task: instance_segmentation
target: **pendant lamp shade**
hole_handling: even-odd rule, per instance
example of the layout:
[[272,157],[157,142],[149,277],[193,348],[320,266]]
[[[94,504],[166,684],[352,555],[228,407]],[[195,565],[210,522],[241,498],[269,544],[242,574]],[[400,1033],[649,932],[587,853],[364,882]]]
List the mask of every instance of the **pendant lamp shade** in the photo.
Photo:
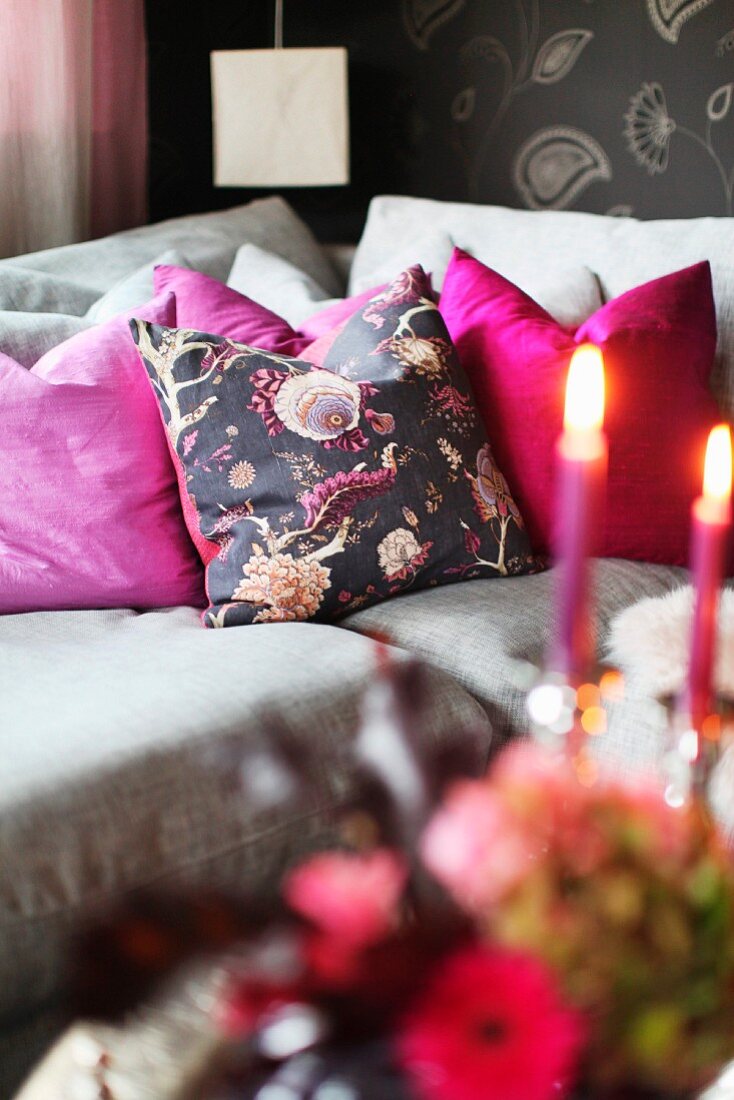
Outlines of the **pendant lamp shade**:
[[273,187],[342,185],[349,182],[349,156],[347,52],[344,48],[291,48],[259,50],[216,51],[211,54],[214,148],[214,182],[216,186]]

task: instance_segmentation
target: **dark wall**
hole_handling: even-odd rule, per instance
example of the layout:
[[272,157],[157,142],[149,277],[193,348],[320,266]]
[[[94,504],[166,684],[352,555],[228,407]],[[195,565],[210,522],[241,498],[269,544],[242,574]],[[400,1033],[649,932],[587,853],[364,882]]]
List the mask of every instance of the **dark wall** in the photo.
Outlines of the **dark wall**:
[[[283,192],[324,239],[357,239],[371,195],[388,192],[539,208],[571,208],[656,218],[731,213],[734,170],[734,0],[371,0],[366,4],[340,0],[285,0],[285,45],[345,45],[349,48],[352,143],[352,184],[348,187]],[[151,219],[227,206],[253,198],[261,192],[212,188],[209,55],[211,49],[268,47],[272,40],[273,0],[148,0],[151,133]]]

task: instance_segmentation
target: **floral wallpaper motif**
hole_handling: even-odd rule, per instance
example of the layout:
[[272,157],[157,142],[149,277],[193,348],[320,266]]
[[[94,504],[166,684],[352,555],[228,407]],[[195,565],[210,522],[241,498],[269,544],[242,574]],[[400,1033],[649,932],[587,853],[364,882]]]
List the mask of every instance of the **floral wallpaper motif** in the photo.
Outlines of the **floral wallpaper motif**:
[[703,133],[677,123],[669,116],[664,90],[659,83],[647,83],[631,98],[629,111],[625,115],[625,133],[630,151],[638,162],[651,175],[663,173],[668,169],[670,144],[674,134],[694,142],[704,149],[717,169],[725,197],[727,214],[732,214],[732,198],[734,190],[734,158],[725,165],[718,151],[718,126],[728,118],[732,105],[734,82],[729,82],[715,89],[706,101]]
[[[343,0],[320,0],[318,5],[286,5],[286,45],[346,45],[350,52],[352,182],[348,188],[287,192],[287,197],[323,237],[341,239],[359,236],[368,200],[376,193],[399,193],[545,209],[578,209],[641,217],[675,217],[732,213],[734,184],[734,9],[730,0],[398,0],[380,0],[368,5],[344,5]],[[204,18],[190,16],[173,0],[149,0],[151,111],[152,214],[157,217],[246,201],[254,192],[211,188],[207,51],[214,49],[268,46],[272,13],[266,0],[243,6],[234,0],[220,0]]]
[[[714,171],[708,175],[709,198],[699,213],[731,212],[734,183],[734,144],[731,139],[733,82],[714,83],[700,107],[703,122],[696,125],[675,121],[668,108],[663,84],[657,80],[634,80],[632,65],[625,64],[624,43],[606,5],[589,0],[561,4],[538,0],[514,0],[515,24],[503,27],[502,33],[474,34],[459,47],[460,68],[469,81],[455,93],[450,106],[457,146],[461,149],[469,198],[482,201],[494,183],[490,161],[500,148],[511,146],[510,175],[517,204],[534,209],[599,208],[591,196],[613,192],[632,196],[637,189],[628,162],[619,152],[619,136],[624,137],[626,153],[653,178],[669,171],[671,140],[681,146],[678,162],[686,180],[694,164],[704,153]],[[692,116],[695,100],[688,92],[686,42],[687,26],[717,0],[645,0],[648,27],[640,7],[634,12],[631,1],[624,5],[626,35],[642,36],[650,48],[632,53],[652,73],[661,71],[654,34],[665,43],[665,71],[676,71],[671,83],[686,119]],[[535,128],[516,145],[521,132],[520,98],[532,95],[536,118],[559,110],[557,121]],[[717,37],[715,24],[706,33],[712,59],[723,59],[734,47],[734,31]],[[563,95],[564,115],[544,90],[563,81],[572,86],[571,96]],[[589,118],[588,101],[592,97],[599,104],[598,121],[592,117],[589,128],[570,124],[574,113]],[[578,22],[547,34],[561,8],[571,11]],[[610,203],[606,211],[621,216],[635,213],[635,201]],[[612,49],[616,60],[612,83],[601,78]],[[717,176],[722,202],[718,212],[710,196]],[[501,75],[488,85],[481,74],[490,65]],[[610,105],[626,95],[626,110],[613,114]],[[420,5],[416,0],[403,0],[406,12]],[[607,139],[610,122],[620,128]],[[718,18],[727,4],[719,2]],[[473,128],[468,125],[475,118],[481,121]],[[699,28],[697,49],[704,31]],[[672,185],[681,188],[681,178]]]

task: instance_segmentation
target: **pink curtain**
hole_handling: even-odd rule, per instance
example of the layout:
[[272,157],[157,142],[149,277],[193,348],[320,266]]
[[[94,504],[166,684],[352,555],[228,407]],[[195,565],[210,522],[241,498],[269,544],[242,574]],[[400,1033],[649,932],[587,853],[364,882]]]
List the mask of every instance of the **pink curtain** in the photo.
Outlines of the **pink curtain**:
[[0,257],[38,250],[106,233],[145,221],[147,125],[144,0],[0,0]]
[[147,63],[144,8],[144,0],[93,0],[92,129],[90,198],[90,236],[95,237],[144,223],[147,216]]

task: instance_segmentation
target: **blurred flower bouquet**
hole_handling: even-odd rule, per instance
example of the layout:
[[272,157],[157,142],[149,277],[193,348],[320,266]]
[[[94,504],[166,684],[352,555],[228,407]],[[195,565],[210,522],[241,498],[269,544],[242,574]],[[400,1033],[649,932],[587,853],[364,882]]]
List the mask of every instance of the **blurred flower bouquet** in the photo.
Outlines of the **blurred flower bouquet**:
[[[243,909],[195,896],[172,902],[158,897],[98,934],[84,955],[88,991],[120,989],[137,977],[158,979],[163,965],[211,954],[217,961],[216,995],[208,1001],[197,978],[184,998],[173,998],[125,1028],[104,1062],[136,1085],[126,1094],[104,1081],[110,1095],[258,1100],[560,1100],[565,1097],[693,1096],[734,1056],[734,867],[714,824],[698,807],[671,809],[656,784],[625,785],[577,771],[569,759],[526,740],[504,749],[485,778],[477,778],[476,745],[464,761],[458,748],[438,751],[426,735],[424,668],[414,661],[384,662],[365,699],[362,725],[350,753],[359,773],[358,795],[339,824],[342,847],[312,855],[286,873],[278,903]],[[224,776],[238,775],[246,798],[305,804],[319,760],[291,742],[286,731],[270,725],[256,750],[219,761]],[[169,1059],[171,1090],[146,1089],[151,1070]],[[207,1050],[208,1071],[184,1070],[184,1051]]]
[[584,787],[567,759],[527,741],[505,749],[485,779],[454,779],[439,796],[435,763],[427,767],[412,711],[401,705],[395,672],[387,672],[372,701],[357,749],[372,781],[372,796],[350,820],[351,849],[318,854],[289,872],[282,889],[287,911],[279,927],[269,926],[235,972],[219,1016],[222,1028],[248,1051],[246,1087],[231,1095],[270,1098],[266,1083],[284,1088],[272,1096],[340,1100],[359,1096],[416,1097],[420,1100],[559,1100],[578,1087],[599,1094],[688,1096],[708,1083],[734,1053],[734,870],[715,827],[696,807],[676,811],[666,805],[656,784],[629,786],[602,780]]

